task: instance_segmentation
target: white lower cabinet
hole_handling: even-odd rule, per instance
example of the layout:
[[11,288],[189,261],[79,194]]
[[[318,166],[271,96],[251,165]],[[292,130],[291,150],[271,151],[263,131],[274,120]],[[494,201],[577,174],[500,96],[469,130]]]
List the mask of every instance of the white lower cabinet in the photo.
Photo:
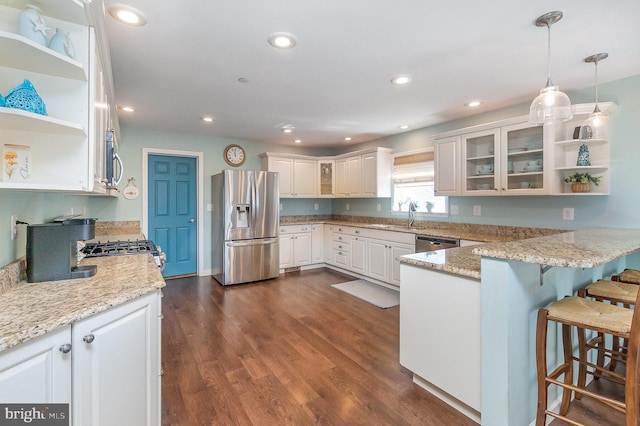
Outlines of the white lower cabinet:
[[57,330],[19,345],[0,353],[0,402],[5,403],[71,403],[71,326],[66,326]]
[[73,359],[73,420],[75,425],[160,425],[160,382],[161,378],[160,357],[160,296],[158,292],[134,300],[75,323],[72,330]]
[[147,426],[160,424],[161,358],[160,334],[161,330],[160,290],[154,292],[26,342],[0,353],[0,400],[4,403],[70,403],[71,424],[78,426],[93,425],[116,425]]
[[319,263],[323,263],[325,260],[325,246],[324,242],[325,226],[322,224],[312,224],[311,227],[311,263],[315,264]]
[[400,285],[400,262],[397,260],[399,256],[414,253],[415,249],[414,234],[383,231],[370,231],[372,238],[368,239],[367,250],[367,257],[368,267],[366,275],[379,280],[398,286]]
[[366,248],[367,242],[366,238],[354,236],[350,238],[350,256],[349,269],[354,272],[362,274],[366,273],[367,260],[366,257]]
[[294,225],[280,228],[279,245],[280,243],[280,269],[311,264],[311,254],[312,248],[311,229],[311,225]]

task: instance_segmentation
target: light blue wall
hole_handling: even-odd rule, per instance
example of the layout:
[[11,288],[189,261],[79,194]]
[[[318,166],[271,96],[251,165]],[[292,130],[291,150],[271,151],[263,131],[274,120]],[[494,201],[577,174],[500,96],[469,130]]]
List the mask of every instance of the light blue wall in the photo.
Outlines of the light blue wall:
[[[574,228],[592,226],[639,227],[636,211],[640,211],[639,183],[640,169],[637,164],[640,159],[640,144],[637,136],[640,132],[640,75],[600,85],[600,100],[617,102],[619,108],[613,116],[611,134],[611,196],[568,197],[451,197],[451,203],[459,206],[460,214],[456,216],[429,218],[433,220],[472,223],[560,228]],[[222,157],[223,148],[230,143],[239,143],[246,149],[248,157],[243,169],[260,169],[259,154],[266,151],[320,155],[335,154],[371,146],[383,146],[393,148],[395,152],[409,151],[430,146],[429,137],[445,131],[498,120],[528,113],[528,103],[501,110],[478,115],[377,140],[369,143],[333,151],[286,147],[241,140],[157,132],[123,127],[120,151],[125,162],[125,178],[135,178],[136,185],[142,190],[142,148],[147,147],[200,152],[204,152],[204,206],[210,202],[208,177],[227,167]],[[21,220],[32,223],[40,223],[63,214],[86,211],[86,215],[101,220],[140,220],[142,212],[142,196],[135,200],[77,195],[0,190],[0,266],[25,254],[25,228],[21,227],[18,240],[9,240],[9,216],[14,213]],[[282,215],[329,214],[361,215],[391,218],[390,199],[283,199]],[[593,88],[570,94],[573,103],[593,102]],[[561,221],[562,207],[574,207],[575,221]],[[482,205],[482,216],[473,216],[472,211],[475,204]],[[205,237],[205,262],[208,269],[209,239]],[[209,215],[204,211],[205,229],[210,229]],[[381,203],[381,212],[377,211],[377,203]],[[313,209],[317,201],[319,210]],[[121,189],[127,184],[124,178]]]

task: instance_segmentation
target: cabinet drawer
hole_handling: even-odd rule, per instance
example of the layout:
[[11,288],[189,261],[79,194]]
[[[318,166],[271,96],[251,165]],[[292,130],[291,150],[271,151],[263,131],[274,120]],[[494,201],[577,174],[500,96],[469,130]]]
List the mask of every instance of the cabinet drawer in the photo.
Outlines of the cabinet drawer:
[[349,242],[344,240],[342,241],[338,241],[334,240],[333,243],[333,249],[336,250],[340,250],[344,251],[349,252],[350,248],[350,244]]
[[368,231],[368,237],[391,242],[396,242],[408,244],[414,244],[415,238],[415,234],[407,232],[400,232],[381,230],[372,229]]
[[279,229],[280,234],[289,234],[298,233],[311,232],[311,225],[291,225],[287,226],[281,226]]
[[338,226],[334,227],[334,232],[349,235],[361,236],[365,236],[366,232],[365,228],[352,227],[348,226]]
[[340,266],[346,268],[348,268],[350,263],[349,255],[348,251],[335,250],[337,251],[334,251],[334,261],[335,265]]

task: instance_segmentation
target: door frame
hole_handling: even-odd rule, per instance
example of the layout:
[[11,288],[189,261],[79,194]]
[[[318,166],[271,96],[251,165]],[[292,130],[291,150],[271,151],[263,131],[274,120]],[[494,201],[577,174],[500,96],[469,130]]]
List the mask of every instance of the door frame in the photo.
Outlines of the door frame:
[[156,148],[143,148],[142,163],[142,192],[144,195],[142,198],[142,215],[141,228],[143,233],[148,237],[148,215],[149,211],[148,207],[148,159],[149,155],[159,155],[196,158],[197,166],[196,186],[197,188],[197,272],[198,276],[204,276],[204,223],[203,212],[204,188],[203,152],[176,150],[172,150]]

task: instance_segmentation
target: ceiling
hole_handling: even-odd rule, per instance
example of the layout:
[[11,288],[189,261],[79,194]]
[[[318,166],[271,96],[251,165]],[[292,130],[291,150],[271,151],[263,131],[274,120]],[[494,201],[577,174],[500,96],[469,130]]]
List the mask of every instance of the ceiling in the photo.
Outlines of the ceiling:
[[[490,3],[473,0],[442,2],[419,0],[164,0],[105,0],[105,6],[124,2],[146,13],[148,25],[131,28],[106,15],[117,105],[133,105],[135,113],[118,112],[121,126],[293,145],[296,138],[309,147],[345,145],[344,137],[352,137],[351,143],[358,143],[532,100],[545,83],[547,68],[547,29],[533,25],[536,18],[547,12],[561,9],[565,17],[551,28],[551,76],[563,92],[594,86],[594,65],[582,62],[585,57],[602,51],[610,54],[598,67],[600,83],[640,74],[640,0],[595,1],[591,0],[495,0]],[[276,50],[266,42],[272,32],[289,32],[297,37],[297,46],[288,50]],[[404,87],[390,84],[391,77],[402,74],[413,75],[413,81]],[[483,102],[478,108],[465,107],[466,102],[477,99]],[[295,126],[295,131],[287,135],[280,130],[283,125]],[[203,115],[216,117],[213,123],[202,122]]]

